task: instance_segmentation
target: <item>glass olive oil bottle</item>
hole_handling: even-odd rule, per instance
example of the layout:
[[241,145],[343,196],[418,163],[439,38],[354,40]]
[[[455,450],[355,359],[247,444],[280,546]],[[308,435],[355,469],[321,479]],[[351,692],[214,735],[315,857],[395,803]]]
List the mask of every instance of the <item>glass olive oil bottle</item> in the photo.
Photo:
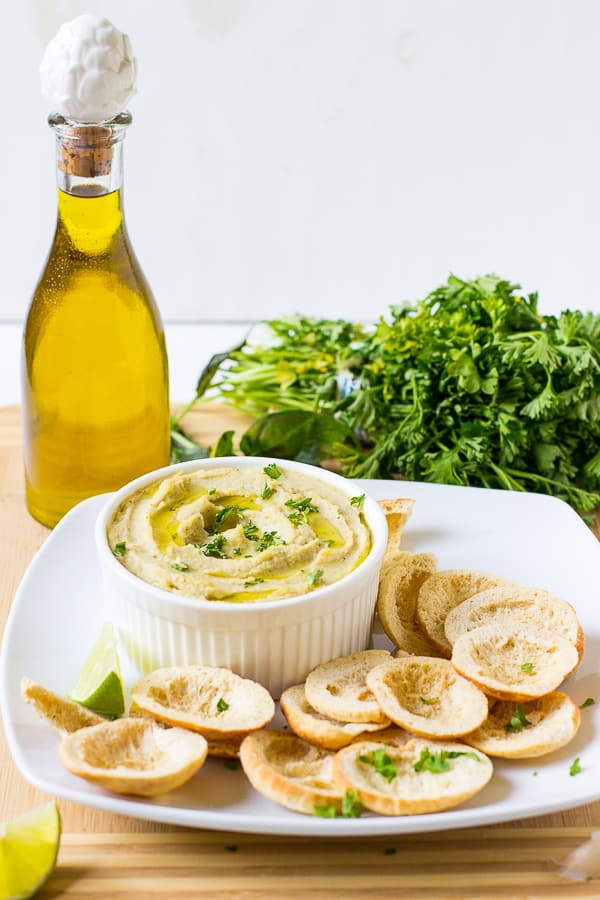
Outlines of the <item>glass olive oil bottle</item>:
[[57,137],[58,177],[58,218],[53,244],[32,300],[25,327],[22,375],[27,506],[33,517],[51,527],[74,505],[88,496],[116,489],[138,475],[169,463],[168,369],[162,326],[153,296],[134,253],[125,226],[122,202],[122,142],[132,117],[125,112],[99,125],[78,124],[55,114],[49,120]]

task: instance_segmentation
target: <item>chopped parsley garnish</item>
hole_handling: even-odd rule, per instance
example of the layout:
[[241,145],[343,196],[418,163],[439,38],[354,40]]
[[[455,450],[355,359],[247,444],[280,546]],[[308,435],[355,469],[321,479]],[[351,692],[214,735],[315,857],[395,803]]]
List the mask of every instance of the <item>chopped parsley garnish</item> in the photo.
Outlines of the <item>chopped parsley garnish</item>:
[[254,541],[258,541],[258,535],[259,531],[258,527],[253,522],[249,521],[243,524],[243,529],[244,535],[247,540]]
[[223,697],[222,697],[218,700],[217,705],[217,709],[219,712],[223,712],[229,709],[229,704],[225,701]]
[[580,709],[584,709],[590,706],[595,705],[596,700],[595,702],[594,698],[588,697],[581,703],[579,707]]
[[307,574],[307,580],[312,587],[316,587],[323,580],[324,574],[324,570],[318,569],[313,572]]
[[261,499],[266,500],[270,498],[274,492],[274,489],[265,481],[261,494]]
[[532,723],[527,719],[521,705],[517,705],[513,715],[505,727],[506,731],[517,731],[523,728],[531,726]]
[[118,557],[123,557],[125,554],[127,549],[125,541],[120,541],[115,544],[114,549],[114,554]]
[[384,748],[380,748],[367,755],[360,755],[359,760],[364,763],[372,766],[378,774],[381,774],[389,783],[397,776],[397,768],[395,764],[386,752]]
[[581,773],[583,771],[580,765],[580,757],[577,757],[573,762],[570,767],[569,772],[570,776],[574,776]]
[[200,548],[203,554],[208,557],[220,558],[225,559],[227,556],[223,549],[224,545],[228,542],[223,534],[219,534],[214,537],[214,539]]
[[520,667],[522,672],[528,674],[532,674],[534,670],[534,664],[531,662],[525,662]]
[[350,500],[351,505],[358,507],[356,508],[361,508],[363,504],[366,495],[364,493],[357,496],[352,497]]
[[176,561],[171,564],[171,568],[176,571],[185,572],[189,570],[189,566],[185,563],[180,562]]
[[242,552],[242,549],[239,547],[237,547],[233,549],[232,554],[234,556],[240,556]]
[[424,704],[428,706],[433,705],[439,703],[439,698],[435,697],[436,698],[426,698],[422,696],[419,697],[420,701]]
[[[341,815],[345,818],[356,818],[360,816],[362,812],[362,804],[360,800],[358,791],[348,789],[345,792],[341,806]],[[326,805],[316,805],[313,807],[315,815],[327,818],[336,818],[338,814],[336,806],[332,804]]]
[[285,506],[295,509],[294,512],[289,515],[288,518],[294,525],[308,524],[308,514],[318,512],[318,508],[311,506],[312,498],[307,497],[297,500],[289,499],[285,502]]
[[214,495],[216,492],[216,488],[212,488],[208,489],[208,495]]
[[269,531],[264,533],[257,547],[257,552],[261,552],[272,546],[278,545],[282,545],[286,543],[277,531]]
[[280,477],[282,473],[276,464],[269,464],[262,469],[270,478],[276,479]]
[[429,771],[433,773],[440,773],[449,771],[450,767],[447,761],[449,759],[454,759],[462,756],[466,756],[479,762],[480,758],[477,754],[471,751],[450,751],[442,750],[438,752],[431,753],[428,747],[421,751],[419,760],[413,764],[413,770],[417,772],[425,771]]
[[347,818],[356,818],[360,816],[362,812],[362,805],[358,791],[347,789],[342,800],[342,808],[341,806],[342,817]]
[[215,516],[215,521],[221,525],[230,515],[235,515],[236,521],[239,516],[240,512],[247,508],[245,507],[241,507],[235,504],[233,505],[225,506],[218,511]]
[[256,577],[250,580],[245,581],[243,584],[244,588],[246,588],[264,582],[264,578],[259,576]]
[[314,815],[326,818],[335,818],[337,814],[337,808],[333,805],[314,805],[313,809],[314,811]]

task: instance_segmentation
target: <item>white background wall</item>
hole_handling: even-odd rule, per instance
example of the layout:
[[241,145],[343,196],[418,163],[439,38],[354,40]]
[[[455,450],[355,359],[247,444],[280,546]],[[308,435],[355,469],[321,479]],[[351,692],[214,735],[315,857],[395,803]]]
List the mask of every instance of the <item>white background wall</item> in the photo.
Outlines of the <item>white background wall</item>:
[[247,320],[296,310],[369,319],[384,311],[388,304],[423,294],[453,271],[466,277],[492,270],[540,290],[544,312],[575,306],[600,310],[597,265],[600,248],[600,2],[585,0],[140,0],[1,0],[0,90],[3,126],[0,157],[4,185],[0,218],[0,320],[21,321],[49,243],[54,223],[54,149],[36,73],[44,46],[62,21],[86,11],[105,14],[131,36],[140,65],[139,94],[131,104],[134,120],[126,145],[127,212],[132,237],[166,320]]

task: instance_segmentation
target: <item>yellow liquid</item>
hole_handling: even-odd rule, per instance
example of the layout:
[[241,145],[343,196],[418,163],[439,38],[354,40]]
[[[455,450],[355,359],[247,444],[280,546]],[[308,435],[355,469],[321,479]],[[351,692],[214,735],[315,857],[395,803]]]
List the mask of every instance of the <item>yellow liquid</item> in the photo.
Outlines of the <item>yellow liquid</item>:
[[167,358],[161,324],[150,290],[131,247],[123,221],[119,191],[98,196],[75,196],[58,190],[58,225],[48,260],[32,300],[25,330],[23,376],[26,493],[30,514],[51,527],[76,503],[94,494],[117,489],[136,476],[169,463],[169,418]]

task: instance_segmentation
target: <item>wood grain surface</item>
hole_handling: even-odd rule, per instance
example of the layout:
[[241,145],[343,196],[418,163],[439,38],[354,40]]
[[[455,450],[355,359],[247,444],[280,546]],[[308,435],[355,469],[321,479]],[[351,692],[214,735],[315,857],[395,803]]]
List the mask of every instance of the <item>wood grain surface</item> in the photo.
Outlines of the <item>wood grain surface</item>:
[[[187,830],[115,815],[60,800],[64,831],[57,869],[39,897],[102,898],[226,898],[230,900],[257,900],[264,897],[350,897],[407,898],[434,897],[489,898],[600,897],[600,883],[575,884],[559,878],[556,863],[600,825],[600,803],[551,815],[493,827],[404,837],[351,840],[284,838]],[[0,410],[0,636],[3,631],[14,592],[29,561],[49,532],[29,517],[24,502],[19,408],[7,407]],[[0,823],[46,801],[48,797],[27,784],[15,768],[0,729]],[[227,428],[241,429],[250,420],[221,406],[207,405],[194,410],[185,420],[187,431],[209,445]]]

